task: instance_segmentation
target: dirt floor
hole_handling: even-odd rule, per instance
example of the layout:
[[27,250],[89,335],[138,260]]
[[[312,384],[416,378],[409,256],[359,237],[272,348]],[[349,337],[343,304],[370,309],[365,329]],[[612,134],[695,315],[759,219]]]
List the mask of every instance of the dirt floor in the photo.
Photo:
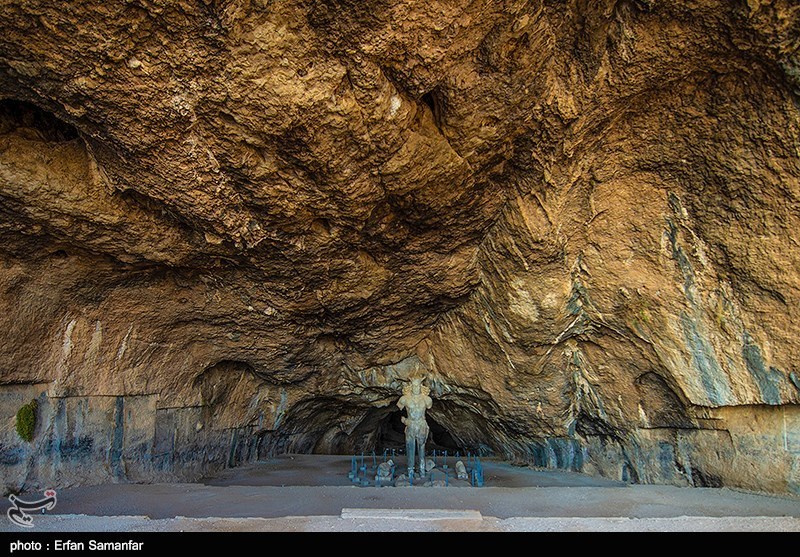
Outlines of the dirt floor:
[[[633,485],[567,472],[516,467],[506,463],[485,459],[485,488],[472,487],[466,482],[450,482],[450,487],[357,487],[347,479],[350,457],[295,455],[228,470],[199,484],[113,484],[59,490],[57,508],[51,513],[33,517],[37,531],[344,531],[800,531],[800,498],[763,495],[728,489]],[[2,520],[0,531],[13,531],[18,528]]]

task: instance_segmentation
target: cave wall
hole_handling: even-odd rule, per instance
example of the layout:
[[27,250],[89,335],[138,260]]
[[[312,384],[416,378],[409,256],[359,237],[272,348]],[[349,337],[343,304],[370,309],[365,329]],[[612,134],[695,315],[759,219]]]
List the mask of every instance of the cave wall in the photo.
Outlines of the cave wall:
[[253,435],[253,427],[247,425],[217,429],[204,413],[204,407],[159,407],[158,395],[102,396],[75,396],[53,397],[48,395],[47,385],[4,387],[0,400],[4,408],[17,408],[33,399],[38,403],[35,443],[28,443],[19,439],[13,427],[6,429],[0,436],[1,460],[5,490],[28,489],[45,485],[69,486],[116,482],[195,481],[204,476],[259,457],[259,437]]
[[[373,449],[415,364],[425,368],[435,403],[430,415],[463,448],[544,466],[577,470],[635,482],[730,486],[797,494],[800,485],[798,331],[800,299],[800,56],[800,8],[785,0],[720,2],[604,0],[475,2],[190,0],[114,3],[7,1],[0,9],[0,470],[5,490],[109,481],[192,480],[226,466],[283,452],[354,452]],[[31,397],[41,401],[36,436],[30,445],[16,437],[13,415]]]

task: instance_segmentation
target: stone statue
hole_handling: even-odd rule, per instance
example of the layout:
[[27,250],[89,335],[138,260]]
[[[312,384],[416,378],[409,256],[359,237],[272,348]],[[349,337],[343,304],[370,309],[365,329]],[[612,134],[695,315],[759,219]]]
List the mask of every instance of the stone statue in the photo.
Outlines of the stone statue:
[[388,483],[392,478],[392,469],[394,465],[393,460],[389,459],[389,460],[378,465],[377,469],[377,473],[375,477],[375,482]]
[[425,459],[425,446],[429,433],[429,428],[425,418],[425,412],[432,407],[432,400],[429,395],[430,389],[422,384],[423,377],[412,377],[411,382],[403,388],[403,395],[396,404],[401,410],[405,408],[407,416],[401,419],[405,425],[406,451],[408,459],[408,470],[410,475],[414,473],[415,453],[415,447],[419,449],[419,477],[424,477],[426,464]]
[[462,460],[458,460],[455,465],[456,474],[458,479],[463,480],[467,480],[468,476],[466,468]]

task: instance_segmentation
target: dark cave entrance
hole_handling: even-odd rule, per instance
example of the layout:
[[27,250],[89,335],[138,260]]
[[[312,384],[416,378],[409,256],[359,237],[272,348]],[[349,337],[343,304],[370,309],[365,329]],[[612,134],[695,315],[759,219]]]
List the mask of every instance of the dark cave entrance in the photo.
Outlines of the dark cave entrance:
[[13,99],[2,99],[0,103],[0,134],[13,132],[30,140],[58,143],[71,141],[79,137],[78,131],[71,125],[61,120],[53,114],[40,108],[32,103]]
[[[402,422],[403,412],[398,410],[391,413],[379,423],[376,446],[378,450],[389,449],[405,450],[405,426]],[[447,450],[452,453],[459,451],[465,452],[449,431],[428,414],[427,419],[430,430],[429,438],[426,444],[426,452]]]

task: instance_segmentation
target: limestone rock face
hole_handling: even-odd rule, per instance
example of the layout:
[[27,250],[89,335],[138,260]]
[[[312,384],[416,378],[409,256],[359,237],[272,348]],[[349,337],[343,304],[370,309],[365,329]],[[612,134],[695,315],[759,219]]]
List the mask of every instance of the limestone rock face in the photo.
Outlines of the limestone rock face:
[[[800,8],[793,1],[586,0],[431,0],[153,0],[128,2],[13,0],[0,5],[0,420],[0,460],[8,490],[119,479],[189,479],[239,461],[282,452],[343,452],[379,449],[390,439],[403,381],[417,363],[429,374],[434,441],[455,447],[640,482],[738,486],[784,493],[800,493],[800,235]],[[36,396],[40,403],[36,436],[30,445],[16,438],[12,422],[19,406]]]

